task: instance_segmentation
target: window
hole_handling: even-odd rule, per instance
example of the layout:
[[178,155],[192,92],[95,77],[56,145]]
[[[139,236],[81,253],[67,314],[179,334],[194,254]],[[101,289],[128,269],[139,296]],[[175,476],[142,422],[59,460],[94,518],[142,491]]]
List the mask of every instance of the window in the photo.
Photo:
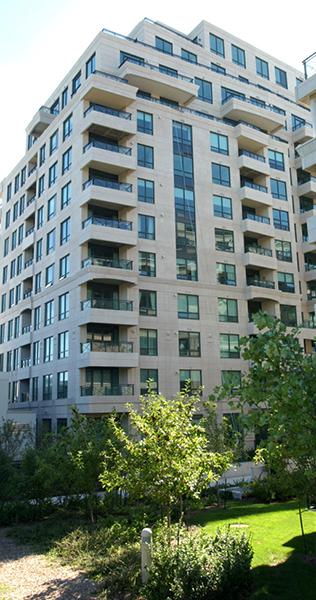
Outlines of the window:
[[60,296],[59,297],[59,320],[63,320],[69,317],[69,292],[68,292]]
[[219,229],[215,228],[215,249],[217,250],[229,252],[234,252],[234,236],[233,231]]
[[230,391],[232,392],[237,391],[241,384],[241,372],[239,371],[232,371],[224,370],[222,371],[221,372],[221,380],[222,386],[226,385],[230,387]]
[[50,138],[50,155],[51,155],[57,150],[58,146],[58,130],[56,130],[52,135]]
[[[180,391],[184,390],[188,387],[188,392],[190,395],[197,394],[202,385],[201,372],[200,370],[180,370]],[[188,383],[189,380],[189,385]]]
[[281,303],[280,308],[280,318],[283,323],[287,326],[292,327],[296,327],[297,325],[297,319],[296,308],[295,306],[287,305],[282,305]]
[[47,326],[53,324],[54,320],[54,300],[52,300],[45,303],[45,309],[44,326]]
[[8,323],[8,341],[12,340],[13,338],[13,320],[9,320]]
[[51,336],[49,337],[44,339],[44,363],[49,362],[51,362],[53,359],[53,343],[54,339],[53,336]]
[[9,251],[9,238],[6,238],[4,241],[4,257],[6,257],[8,255]]
[[145,276],[151,277],[155,277],[156,275],[156,256],[154,253],[144,252],[139,252],[139,267],[140,275]]
[[[159,65],[159,72],[173,77],[177,77],[178,75],[178,74],[177,70],[171,68],[163,65]],[[170,102],[170,106],[171,106],[173,101],[171,99]],[[168,100],[167,98],[166,101]],[[168,105],[167,103],[166,105]]]
[[62,93],[62,110],[68,103],[68,87],[64,89]]
[[120,54],[120,60],[122,65],[126,60],[135,64],[144,65],[144,59],[135,55],[134,55],[121,51]]
[[71,168],[72,164],[72,148],[69,148],[62,156],[62,174],[64,174]]
[[203,101],[205,102],[212,103],[212,85],[211,83],[199,78],[195,78],[195,84],[199,86],[198,95],[198,99]]
[[181,58],[186,61],[191,63],[196,64],[197,62],[197,55],[189,51],[182,49],[181,50]]
[[63,398],[67,398],[68,396],[68,371],[63,372],[57,373],[57,397],[58,399]]
[[[15,348],[13,351],[13,370],[17,370],[19,367],[19,348]],[[14,395],[14,400],[12,401],[18,401],[18,397],[17,391]],[[15,382],[15,385],[18,385],[18,382]]]
[[151,216],[143,215],[138,215],[138,237],[153,240],[155,239],[155,218]]
[[286,72],[282,70],[277,67],[275,67],[275,80],[277,84],[287,89],[287,76]]
[[10,309],[13,305],[14,307],[14,289],[11,289],[9,292],[9,307]]
[[21,285],[20,283],[17,287],[16,285],[16,301],[15,299],[16,306],[21,300]]
[[14,327],[14,337],[17,338],[20,336],[20,316],[15,318]]
[[55,234],[56,230],[54,229],[47,234],[46,253],[47,255],[51,253],[55,250]]
[[137,111],[137,131],[142,132],[148,134],[153,134],[153,118],[152,114],[140,111]]
[[226,69],[216,64],[212,63],[211,64],[211,70],[214,72],[225,75],[226,73]]
[[14,250],[16,248],[17,244],[17,230],[16,230],[12,232],[11,249]]
[[59,279],[61,279],[69,277],[70,271],[70,255],[68,254],[60,259],[59,268]]
[[224,46],[224,40],[215,35],[210,33],[210,51],[224,58],[225,57]]
[[95,72],[96,68],[96,54],[94,53],[86,63],[86,78],[88,78],[91,74]]
[[46,157],[46,146],[45,144],[40,148],[39,155],[39,165],[41,166],[45,163]]
[[11,261],[10,270],[10,277],[11,279],[15,277],[16,273],[16,261],[15,259]]
[[140,329],[140,355],[144,355],[155,356],[158,354],[157,349],[157,330],[147,329]]
[[257,57],[256,58],[256,70],[258,75],[268,80],[269,80],[269,72],[268,63],[265,61]]
[[20,203],[16,202],[13,207],[13,222],[17,220],[19,211],[19,204]]
[[40,364],[40,341],[37,341],[33,343],[33,365],[37,365]]
[[0,327],[0,344],[4,343],[5,339],[5,324],[1,324]]
[[244,68],[246,68],[245,51],[242,49],[232,44],[232,62]]
[[192,252],[192,247],[195,247],[196,244],[195,225],[194,223],[184,222],[180,221],[176,221],[176,246],[177,250],[181,250],[188,253]]
[[276,151],[270,150],[268,150],[269,163],[270,167],[279,170],[284,171],[284,155],[281,153]]
[[41,239],[37,241],[36,246],[36,262],[38,262],[42,259],[43,253],[43,239]]
[[48,200],[47,207],[47,219],[48,221],[52,219],[56,214],[56,201],[57,197],[55,194],[53,197]]
[[239,348],[239,335],[231,334],[220,334],[220,354],[221,358],[240,358]]
[[8,351],[7,353],[6,370],[7,372],[11,371],[12,367],[12,351]]
[[63,123],[63,141],[64,141],[71,135],[73,127],[73,118],[72,113]]
[[38,377],[34,377],[32,380],[32,402],[36,402],[38,401],[39,389],[39,379]]
[[229,154],[228,149],[228,137],[226,136],[211,132],[210,136],[211,142],[211,151],[226,155],[228,155]]
[[148,391],[148,380],[153,380],[150,382],[151,388],[155,393],[158,393],[158,370],[156,369],[140,369],[140,394],[145,396]]
[[290,230],[289,223],[289,217],[288,212],[276,209],[273,209],[273,215],[274,227],[280,229],[288,231]]
[[45,175],[43,175],[39,178],[38,187],[38,197],[39,197],[44,193],[45,187]]
[[19,212],[20,216],[24,213],[25,207],[25,195],[23,195],[20,199],[19,208]]
[[200,332],[193,332],[179,331],[178,335],[179,345],[179,357],[200,357]]
[[286,273],[278,272],[278,289],[283,292],[291,293],[295,293],[294,279],[294,275],[290,273]]
[[138,200],[144,202],[154,204],[154,182],[152,181],[142,179],[138,179]]
[[6,213],[5,223],[5,227],[6,229],[9,228],[10,224],[10,220],[11,212],[9,209]]
[[172,43],[169,42],[161,38],[156,36],[155,41],[155,45],[156,49],[166,54],[168,54],[172,55]]
[[26,178],[26,167],[24,167],[21,171],[21,187],[25,184]]
[[41,307],[39,306],[34,309],[34,330],[38,330],[40,328],[41,316]]
[[218,164],[212,163],[212,179],[213,183],[225,186],[230,186],[230,168],[226,166]]
[[233,299],[222,298],[218,298],[218,302],[219,322],[238,322],[238,317],[237,300]]
[[51,107],[50,112],[54,115],[58,115],[59,113],[59,97],[53,104]]
[[139,314],[145,316],[157,316],[156,299],[156,292],[147,290],[139,290]]
[[3,294],[1,298],[1,311],[2,313],[6,311],[6,294]]
[[24,234],[24,224],[23,224],[19,226],[18,233],[18,245],[20,245],[22,243]]
[[221,87],[221,92],[222,104],[223,104],[228,101],[232,98],[236,98],[241,100],[245,100],[245,94],[229,89],[230,88]]
[[138,166],[141,166],[153,169],[154,167],[153,151],[153,147],[152,147],[139,144],[137,146],[137,162]]
[[69,355],[69,332],[67,331],[59,334],[58,335],[58,359],[67,358]]
[[52,388],[53,376],[52,374],[48,374],[43,376],[43,400],[51,400],[52,398]]
[[7,202],[9,202],[12,196],[12,184],[10,183],[7,187]]
[[292,262],[291,242],[289,242],[281,240],[275,240],[276,257],[278,261],[279,260],[287,262]]
[[54,281],[54,264],[53,264],[46,268],[46,272],[45,283],[46,287],[53,285]]
[[78,90],[81,85],[81,71],[79,71],[77,75],[73,78],[72,83],[72,96],[76,94]]
[[4,266],[3,268],[3,272],[2,283],[5,284],[7,282],[8,278],[8,266]]
[[70,240],[70,216],[69,218],[62,222],[60,226],[60,245],[62,245],[66,243],[66,242]]
[[213,195],[214,216],[230,219],[232,219],[232,202],[230,198],[223,197],[221,196]]
[[49,172],[49,187],[50,187],[56,182],[58,173],[58,163],[56,162],[50,167]]
[[17,193],[19,189],[20,185],[20,176],[19,174],[15,176],[14,185],[14,193]]
[[40,272],[35,275],[35,294],[37,294],[41,292],[42,282],[42,273]]
[[177,279],[184,279],[193,281],[197,281],[197,261],[194,259],[181,258],[177,258],[176,261]]
[[56,430],[58,436],[64,428],[67,428],[67,418],[57,418],[57,425]]
[[271,188],[271,193],[273,197],[282,200],[287,201],[287,196],[286,183],[282,181],[271,179],[270,178]]
[[198,296],[192,295],[182,294],[178,294],[178,318],[192,319],[199,320],[199,300]]
[[67,185],[62,188],[61,195],[61,209],[62,209],[69,204],[70,204],[71,200],[71,183],[70,181]]

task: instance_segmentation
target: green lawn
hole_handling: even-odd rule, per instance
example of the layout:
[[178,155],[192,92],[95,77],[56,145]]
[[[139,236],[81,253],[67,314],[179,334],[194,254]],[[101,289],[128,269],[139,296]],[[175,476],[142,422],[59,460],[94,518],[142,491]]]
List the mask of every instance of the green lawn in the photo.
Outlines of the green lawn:
[[[237,525],[251,534],[254,555],[252,566],[254,586],[249,600],[316,600],[316,565],[307,564],[303,559],[304,555],[304,548],[300,525],[297,501],[286,502],[286,503],[266,505],[262,504],[238,503],[227,503],[227,510],[211,510],[197,516],[192,521],[203,526],[208,532],[212,533],[219,527],[230,525]],[[316,512],[303,511],[302,515],[308,555],[315,552]],[[301,508],[305,509],[305,503],[301,502]]]

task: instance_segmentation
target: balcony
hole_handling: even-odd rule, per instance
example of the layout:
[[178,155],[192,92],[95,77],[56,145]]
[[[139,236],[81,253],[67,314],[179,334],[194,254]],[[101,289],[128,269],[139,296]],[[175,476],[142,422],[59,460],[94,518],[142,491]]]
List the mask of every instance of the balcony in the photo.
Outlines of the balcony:
[[97,70],[89,76],[81,93],[80,98],[92,103],[101,104],[105,104],[119,110],[123,110],[127,106],[136,100],[136,96],[137,88],[129,84],[127,80],[105,72]]
[[127,230],[132,231],[132,222],[124,220],[112,218],[103,217],[103,216],[94,215],[82,222],[82,227],[83,229],[91,225],[96,225],[104,227],[108,227],[117,228],[123,230]]
[[245,181],[241,182],[241,186],[240,190],[239,195],[240,200],[245,202],[246,205],[253,208],[265,206],[272,206],[273,202],[272,197],[268,192],[268,188],[265,186]]
[[280,282],[279,280],[278,285],[278,289],[284,293],[290,293],[294,294],[295,292],[295,288],[294,284],[287,283],[285,282]]
[[120,65],[118,72],[119,76],[124,77],[132,85],[143,91],[159,97],[163,97],[179,103],[185,105],[197,98],[198,90],[198,86],[194,84],[194,79],[179,74],[174,70],[170,70],[170,75],[157,66],[148,63],[142,62],[138,64],[127,59]]
[[127,183],[123,183],[116,181],[109,180],[105,178],[95,176],[91,176],[83,185],[83,190],[86,190],[90,185],[97,186],[107,188],[113,190],[117,190],[130,193],[132,192],[132,185]]
[[247,286],[253,286],[265,288],[270,289],[275,289],[275,282],[264,279],[259,279],[254,277],[248,276],[247,279]]
[[94,103],[93,102],[85,112],[82,124],[81,134],[89,130],[94,126],[96,126],[104,131],[104,135],[110,136],[117,140],[119,140],[126,136],[131,136],[136,134],[136,121],[131,121],[131,113],[124,111],[120,111],[109,107]]
[[270,223],[270,218],[246,212],[243,212],[242,228],[242,232],[245,234],[251,233],[260,236],[274,237],[274,229]]
[[97,201],[100,206],[117,210],[121,210],[123,208],[135,208],[137,204],[136,194],[132,190],[132,184],[124,183],[114,181],[101,177],[91,176],[83,185],[83,191],[80,203],[80,207],[92,201]]
[[83,260],[81,264],[82,268],[81,277],[81,283],[94,279],[98,281],[120,285],[124,282],[134,286],[137,282],[138,272],[133,271],[133,264],[130,260],[115,258],[90,257]]
[[244,266],[256,267],[261,269],[266,268],[275,270],[277,265],[276,266],[276,261],[272,254],[272,250],[266,248],[262,248],[255,245],[254,246],[250,246],[246,245],[243,260]]
[[55,118],[56,115],[52,113],[50,108],[45,106],[41,106],[26,129],[28,135],[39,137],[43,132],[52,122]]
[[80,240],[80,244],[83,244],[91,239],[112,243],[119,246],[126,245],[132,246],[137,244],[137,233],[132,230],[132,222],[123,220],[109,218],[97,215],[93,215],[81,223],[83,231]]
[[246,121],[246,122],[270,133],[274,133],[285,127],[285,116],[275,112],[268,105],[262,106],[258,106],[250,99],[243,99],[239,97],[228,97],[227,99],[222,101],[222,118],[227,118],[236,121]]
[[134,384],[119,384],[115,385],[105,384],[106,385],[97,384],[89,385],[91,384],[81,385],[80,388],[81,396],[130,396],[134,395]]
[[316,177],[310,176],[303,179],[301,179],[298,183],[298,194],[300,197],[303,196],[315,199],[316,197]]
[[26,334],[32,331],[32,326],[31,324],[27,324],[29,325],[22,326],[22,335]]
[[236,139],[238,139],[238,143],[239,147],[243,147],[254,153],[257,151],[262,150],[262,148],[268,145],[268,136],[266,132],[244,121],[240,121],[240,122],[236,124],[234,131]]
[[80,163],[80,168],[82,169],[86,167],[99,170],[105,170],[109,173],[119,175],[127,171],[132,171],[136,170],[136,158],[131,156],[131,149],[124,146],[120,146],[115,144],[106,143],[98,140],[93,140],[83,148],[83,156]]
[[297,143],[304,144],[313,138],[313,129],[311,124],[307,123],[303,124],[299,123],[294,127],[292,129],[292,140],[294,144]]
[[110,322],[113,324],[131,326],[136,326],[138,323],[138,315],[136,311],[133,311],[133,302],[128,300],[108,299],[96,298],[92,297],[81,302],[81,313],[79,317],[80,326],[91,322],[98,323],[103,323]]
[[31,366],[31,358],[28,358],[21,360],[21,368],[26,368]]
[[312,176],[316,177],[316,138],[313,138],[308,141],[297,148],[297,152],[298,152],[302,160],[302,170],[309,172]]
[[266,162],[264,157],[258,154],[243,149],[239,149],[239,156],[237,162],[237,166],[241,171],[242,175],[248,177],[254,177],[258,174],[269,175],[270,171],[269,166]]
[[133,353],[133,342],[121,341],[122,342],[102,341],[94,341],[90,340],[80,344],[80,353],[91,352],[108,352],[113,353],[111,352],[122,353]]
[[132,270],[133,263],[129,260],[115,258],[91,257],[82,260],[82,268],[93,265],[93,266],[104,267],[116,268],[121,269]]

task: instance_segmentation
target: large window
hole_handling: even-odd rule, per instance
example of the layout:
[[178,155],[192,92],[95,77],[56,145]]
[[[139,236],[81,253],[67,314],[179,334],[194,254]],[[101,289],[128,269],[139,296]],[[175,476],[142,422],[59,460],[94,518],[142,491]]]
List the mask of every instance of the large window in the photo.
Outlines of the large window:
[[279,170],[284,171],[284,155],[281,153],[276,151],[270,150],[268,150],[269,163],[270,167]]
[[228,137],[220,134],[211,132],[210,136],[211,146],[211,150],[218,153],[222,154],[227,155],[229,154],[228,147]]
[[287,262],[292,262],[291,242],[280,240],[275,240],[276,257],[278,261],[279,260]]
[[148,393],[148,388],[149,380],[151,380],[150,382],[151,388],[154,392],[158,393],[158,370],[156,369],[140,369],[140,391],[141,395],[146,395],[147,391]]
[[142,166],[144,167],[153,169],[154,167],[153,147],[147,146],[146,145],[138,144],[137,147],[137,162],[138,166]]
[[38,185],[38,197],[41,197],[45,190],[45,175],[43,175],[39,178]]
[[52,300],[45,303],[45,316],[44,325],[47,326],[53,324],[54,320],[54,300]]
[[199,78],[195,78],[195,84],[199,86],[198,93],[198,99],[201,100],[205,102],[212,103],[212,85],[211,83]]
[[280,69],[277,67],[275,67],[275,79],[277,84],[287,89],[287,76],[286,72],[281,69]]
[[258,75],[268,80],[269,80],[269,70],[268,63],[265,61],[257,57],[256,58],[256,70]]
[[213,195],[214,216],[219,217],[230,219],[232,219],[232,200],[229,198],[221,196]]
[[233,231],[215,228],[215,249],[217,250],[229,252],[234,252],[234,236]]
[[34,309],[34,330],[38,330],[40,328],[41,320],[41,306],[39,306]]
[[287,196],[286,183],[282,181],[272,179],[270,180],[271,186],[271,193],[273,197],[284,201],[287,201]]
[[138,237],[153,240],[155,239],[155,218],[151,216],[145,215],[140,215],[139,213],[138,218]]
[[246,68],[245,51],[242,49],[232,44],[232,62],[244,68]]
[[157,330],[149,329],[140,329],[140,355],[156,356],[158,352],[157,351]]
[[46,287],[54,284],[54,269],[55,265],[53,264],[46,268],[45,275],[45,283]]
[[279,209],[273,209],[273,215],[274,227],[279,229],[288,231],[290,230],[289,223],[289,216],[287,211],[277,210]]
[[46,253],[47,255],[51,253],[55,250],[55,229],[54,229],[47,234]]
[[178,335],[179,345],[179,357],[200,357],[200,332],[195,332],[179,331]]
[[57,196],[55,194],[53,197],[48,200],[47,207],[47,219],[48,221],[52,219],[56,214],[56,200]]
[[169,42],[161,38],[156,36],[155,41],[155,45],[156,49],[166,54],[168,54],[172,55],[172,43]]
[[213,183],[229,187],[230,185],[230,168],[227,166],[222,165],[214,163],[212,163],[212,179]]
[[64,372],[57,373],[57,397],[58,399],[63,398],[67,398],[68,396],[68,371],[64,371]]
[[154,253],[144,252],[139,252],[139,267],[140,275],[151,277],[155,277],[156,275],[156,256]]
[[178,294],[178,317],[188,319],[195,319],[195,320],[199,319],[199,300],[198,296],[192,295],[182,294]]
[[231,334],[220,334],[220,354],[221,358],[240,358],[239,345],[239,335]]
[[154,202],[154,182],[152,181],[142,179],[138,179],[138,200],[144,202],[153,204]]
[[60,333],[58,335],[58,359],[68,358],[69,354],[69,333],[70,332],[67,331]]
[[180,279],[185,279],[193,281],[197,281],[197,262],[195,259],[181,258],[176,258],[177,278]]
[[232,392],[237,390],[240,387],[241,383],[241,372],[239,371],[235,371],[223,370],[222,372],[221,370],[221,375],[222,385],[228,385],[231,389]]
[[202,382],[201,371],[199,370],[185,369],[187,370],[180,370],[180,391],[187,389],[190,395],[197,394],[202,386]]
[[43,376],[43,400],[51,400],[52,398],[52,386],[53,376],[52,374],[48,374]]
[[147,316],[157,316],[156,296],[156,292],[147,290],[139,290],[139,311],[140,315]]
[[224,46],[224,40],[215,35],[210,33],[210,51],[224,58],[225,57]]
[[59,266],[59,279],[63,279],[67,277],[69,277],[70,271],[70,255],[68,254],[60,259]]
[[238,316],[237,301],[236,299],[218,298],[218,302],[219,322],[238,322]]
[[137,131],[152,135],[153,133],[153,115],[142,111],[137,111]]
[[78,90],[81,85],[81,71],[79,71],[72,81],[72,96],[76,94]]
[[68,292],[60,296],[59,297],[59,320],[63,320],[69,317],[69,292]]
[[68,87],[67,87],[63,90],[62,95],[62,110],[68,103]]
[[37,241],[36,246],[36,262],[38,262],[42,259],[43,253],[43,239],[41,239]]
[[37,341],[33,343],[33,365],[37,365],[40,364],[40,341]]
[[290,327],[296,327],[297,325],[297,319],[296,308],[295,306],[287,305],[280,305],[280,318],[282,322],[286,325]]
[[44,339],[44,363],[49,362],[51,362],[53,359],[53,345],[54,340],[53,336],[51,336],[49,337]]

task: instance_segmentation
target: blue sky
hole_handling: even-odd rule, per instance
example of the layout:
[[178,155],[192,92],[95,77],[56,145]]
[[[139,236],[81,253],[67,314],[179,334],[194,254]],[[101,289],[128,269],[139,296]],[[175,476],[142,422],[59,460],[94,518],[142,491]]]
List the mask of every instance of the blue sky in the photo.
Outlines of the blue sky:
[[[213,3],[202,0],[181,4],[163,0],[156,3],[140,0],[122,0],[117,4],[99,0],[26,0],[0,1],[1,32],[0,46],[0,182],[22,157],[25,149],[25,128],[39,108],[44,103],[67,72],[99,31],[105,28],[127,35],[142,18],[146,17],[163,22],[187,34],[203,19],[204,19],[254,45],[298,69],[302,69],[302,60],[316,50],[316,42],[314,28],[316,12],[314,0],[306,0],[299,12],[298,5],[272,0],[256,3],[252,0],[229,0]],[[195,11],[188,10],[191,5]]]

